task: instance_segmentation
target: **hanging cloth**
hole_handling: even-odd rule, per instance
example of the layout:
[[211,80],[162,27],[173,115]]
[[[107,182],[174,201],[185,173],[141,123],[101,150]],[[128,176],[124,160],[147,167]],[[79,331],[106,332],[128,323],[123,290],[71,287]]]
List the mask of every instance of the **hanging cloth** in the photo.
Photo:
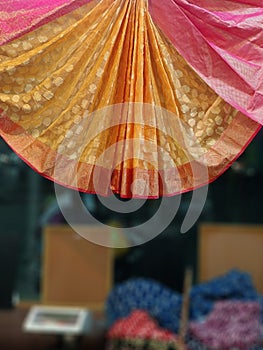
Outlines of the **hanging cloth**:
[[155,198],[177,194],[197,188],[214,180],[227,169],[243,151],[259,129],[262,116],[261,88],[262,76],[262,31],[258,30],[262,22],[262,10],[252,2],[221,1],[218,9],[207,1],[179,1],[113,0],[93,1],[81,0],[30,1],[0,1],[0,135],[26,163],[42,175],[58,183],[84,192],[105,195],[116,193],[123,197]]

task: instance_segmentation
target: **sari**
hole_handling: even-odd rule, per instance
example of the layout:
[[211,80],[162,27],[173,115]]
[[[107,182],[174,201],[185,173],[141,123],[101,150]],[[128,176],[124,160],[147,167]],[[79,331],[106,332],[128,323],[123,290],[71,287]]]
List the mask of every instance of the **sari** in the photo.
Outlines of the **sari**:
[[219,4],[205,0],[132,0],[55,0],[51,1],[37,0],[0,1],[0,135],[23,160],[43,176],[65,186],[88,193],[95,193],[105,196],[116,193],[122,197],[151,198],[173,195],[195,189],[213,181],[225,171],[245,149],[261,127],[263,119],[263,67],[262,62],[263,52],[263,2],[251,0],[241,1],[222,0]]

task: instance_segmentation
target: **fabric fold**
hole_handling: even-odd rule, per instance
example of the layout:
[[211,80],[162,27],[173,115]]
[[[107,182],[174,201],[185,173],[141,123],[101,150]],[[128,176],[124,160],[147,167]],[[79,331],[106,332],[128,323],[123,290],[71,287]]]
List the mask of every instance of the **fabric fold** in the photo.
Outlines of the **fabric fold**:
[[262,60],[263,54],[263,36],[262,32],[263,18],[263,9],[259,2],[235,1],[220,1],[220,5],[207,1],[165,0],[161,2],[150,1],[149,10],[155,22],[172,42],[180,53],[205,81],[214,90],[226,101],[249,117],[262,124],[263,120],[262,86],[263,76]]

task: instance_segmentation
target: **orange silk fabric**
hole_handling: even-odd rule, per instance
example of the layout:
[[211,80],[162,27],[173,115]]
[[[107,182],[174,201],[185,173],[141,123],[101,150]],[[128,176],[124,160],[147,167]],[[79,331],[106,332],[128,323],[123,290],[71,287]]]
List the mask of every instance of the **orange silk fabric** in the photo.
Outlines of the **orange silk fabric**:
[[[152,198],[179,193],[201,186],[219,176],[240,153],[258,130],[259,125],[246,117],[224,101],[203,81],[178,53],[174,47],[153,22],[148,12],[147,1],[102,0],[90,3],[0,47],[0,111],[0,134],[20,156],[41,174],[64,185],[87,192],[98,192],[103,195],[108,195],[110,189],[124,197],[148,197]],[[193,171],[193,166],[197,166],[199,170]]]

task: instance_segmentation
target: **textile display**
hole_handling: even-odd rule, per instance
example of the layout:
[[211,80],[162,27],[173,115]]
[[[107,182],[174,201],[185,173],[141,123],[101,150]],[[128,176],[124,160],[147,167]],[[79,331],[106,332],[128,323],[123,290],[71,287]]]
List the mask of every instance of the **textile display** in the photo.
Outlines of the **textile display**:
[[[222,300],[256,301],[258,301],[259,296],[253,282],[252,278],[250,274],[243,271],[237,269],[233,269],[225,274],[212,279],[207,282],[201,283],[194,286],[191,291],[191,304],[190,315],[191,319],[195,320],[201,318],[211,312],[216,302]],[[263,317],[262,322],[263,324]]]
[[[182,295],[154,280],[141,278],[135,278],[123,282],[115,286],[109,294],[106,303],[106,312],[108,323],[111,325],[121,318],[126,317],[134,310],[139,309],[147,311],[151,317],[157,320],[160,326],[169,330],[176,334],[179,332],[182,303]],[[234,269],[223,275],[217,277],[206,282],[195,285],[191,288],[190,299],[190,313],[189,317],[191,321],[196,321],[203,320],[213,309],[216,303],[224,300],[246,302],[257,302],[260,306],[260,321],[263,325],[262,309],[263,311],[263,298],[257,292],[253,284],[252,278],[248,273]]]
[[230,301],[220,301],[215,303],[214,307],[207,317],[202,321],[190,323],[189,328],[190,333],[200,342],[207,347],[213,349],[228,350],[233,349],[248,350],[255,346],[261,335],[260,310],[260,305],[256,302]]
[[[185,341],[185,345],[188,350],[263,350],[263,322],[262,313],[263,307],[262,296],[258,294],[248,273],[237,270],[231,270],[226,274],[192,287],[189,303],[190,307],[189,319]],[[152,318],[161,329],[178,337],[180,330],[182,299],[181,295],[154,280],[139,278],[128,280],[114,287],[107,298],[106,307],[106,312],[109,328],[108,338],[111,350],[119,348],[140,349],[143,343],[147,347],[150,343],[142,340],[138,341],[139,329],[145,337],[150,336],[151,332],[148,326],[142,327],[143,322],[148,323],[148,318]]]
[[109,329],[107,336],[107,343],[106,350],[124,350],[134,349],[138,350],[142,349],[161,350],[179,350],[179,338],[165,329],[161,329],[155,321],[144,311],[137,310],[132,312],[129,316],[118,321]]
[[179,329],[181,306],[182,308],[182,299],[180,294],[175,292],[169,288],[154,280],[142,278],[135,278],[123,282],[115,286],[109,294],[106,303],[106,312],[108,323],[111,325],[119,319],[129,316],[132,311],[137,310],[144,310],[152,317],[157,320],[157,321],[160,326],[176,333]]
[[45,177],[65,186],[89,193],[96,193],[106,196],[114,192],[123,197],[157,198],[191,190],[213,181],[228,168],[243,151],[259,130],[263,119],[263,61],[263,8],[257,0],[212,2],[208,0],[36,0],[1,0],[0,7],[0,135],[26,163]]

